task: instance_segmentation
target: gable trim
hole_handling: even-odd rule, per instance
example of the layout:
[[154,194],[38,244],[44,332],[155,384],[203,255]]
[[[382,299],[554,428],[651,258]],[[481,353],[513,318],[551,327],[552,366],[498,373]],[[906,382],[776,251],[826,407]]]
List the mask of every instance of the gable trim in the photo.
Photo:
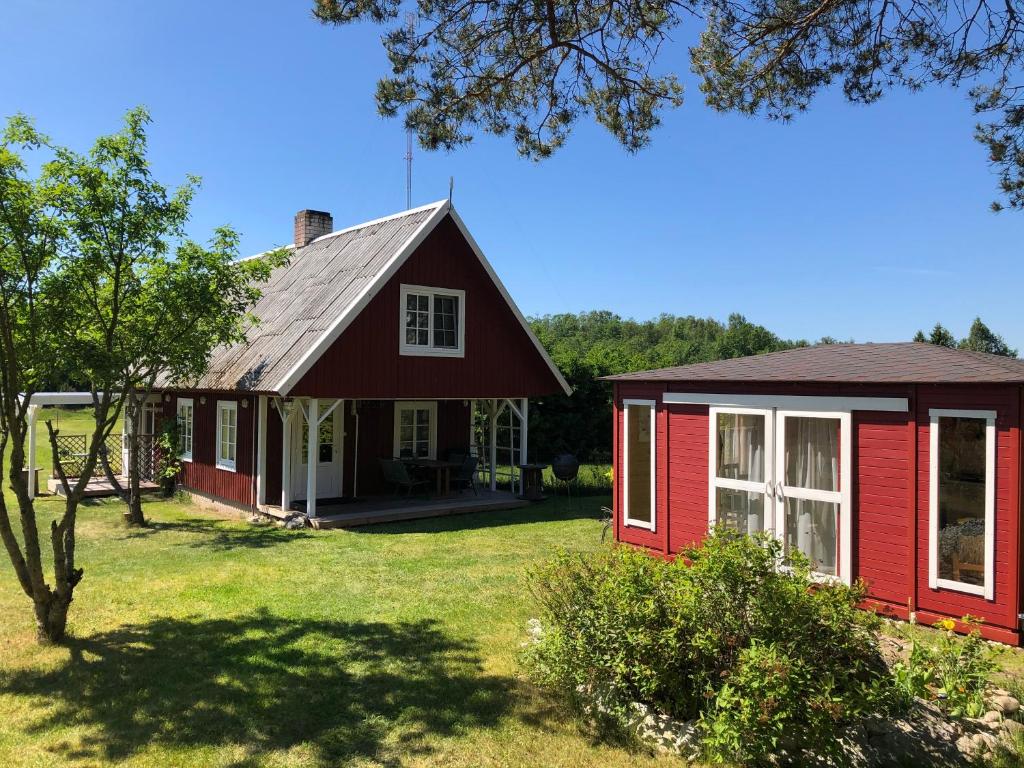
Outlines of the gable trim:
[[[287,394],[340,336],[379,291],[395,274],[445,216],[450,214],[457,227],[522,328],[566,395],[571,394],[571,388],[541,344],[462,220],[448,200],[443,200],[413,210],[425,210],[435,208],[434,212],[422,223],[363,291],[359,298],[340,315],[276,386],[275,391],[283,396]],[[317,239],[326,239],[339,233],[331,233]],[[399,215],[408,215],[411,211],[406,211]]]
[[517,319],[538,353],[546,364],[566,395],[571,395],[571,388],[540,342],[487,259],[456,210],[452,207],[448,211],[465,239],[512,312]]
[[[342,314],[338,316],[310,349],[298,360],[273,390],[284,397],[291,390],[343,332],[424,240],[449,211],[449,203],[446,199],[413,210],[417,211],[435,208],[434,212],[421,224],[391,258],[385,266],[363,290],[357,300],[349,305]],[[318,240],[334,236],[348,230],[322,236]],[[397,215],[409,215],[409,210]],[[358,228],[363,228],[368,224],[361,224]],[[372,223],[379,223],[382,219]]]

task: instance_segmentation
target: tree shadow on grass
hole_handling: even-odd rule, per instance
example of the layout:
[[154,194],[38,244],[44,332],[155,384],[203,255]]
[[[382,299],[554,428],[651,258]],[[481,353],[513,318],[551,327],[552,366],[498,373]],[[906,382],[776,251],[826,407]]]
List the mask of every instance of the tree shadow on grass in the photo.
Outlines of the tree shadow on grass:
[[181,545],[196,548],[207,548],[215,550],[250,549],[263,549],[314,537],[314,533],[304,530],[289,530],[270,524],[253,524],[239,525],[220,520],[199,518],[188,518],[169,522],[151,520],[146,527],[130,530],[121,538],[128,539],[149,537],[163,533],[175,533],[196,534],[195,538],[186,541]]
[[242,749],[246,757],[234,765],[255,765],[265,752],[300,747],[316,766],[335,766],[360,758],[373,758],[386,765],[398,765],[405,756],[430,754],[428,735],[446,735],[496,724],[512,707],[513,679],[484,674],[474,643],[449,636],[435,620],[391,624],[279,618],[263,611],[246,617],[227,619],[162,619],[70,641],[71,658],[57,669],[0,671],[0,687],[6,694],[49,705],[42,720],[32,726],[33,733],[84,725],[91,735],[82,744],[56,746],[61,761],[120,761],[154,745],[187,750],[222,746]]

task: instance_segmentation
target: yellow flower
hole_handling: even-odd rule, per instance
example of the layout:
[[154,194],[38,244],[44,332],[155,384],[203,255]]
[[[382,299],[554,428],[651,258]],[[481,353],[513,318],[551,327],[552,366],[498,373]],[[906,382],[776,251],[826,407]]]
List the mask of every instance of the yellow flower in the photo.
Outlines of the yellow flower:
[[952,631],[955,627],[955,622],[951,619],[947,618],[938,622],[939,626],[943,629],[948,631]]

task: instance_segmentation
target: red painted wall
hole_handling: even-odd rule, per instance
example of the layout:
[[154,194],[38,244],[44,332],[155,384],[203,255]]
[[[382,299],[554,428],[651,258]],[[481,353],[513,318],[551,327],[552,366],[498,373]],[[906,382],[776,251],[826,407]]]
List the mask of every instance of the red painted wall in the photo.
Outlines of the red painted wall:
[[[205,393],[189,392],[185,393],[171,393],[171,402],[165,402],[165,415],[172,418],[176,413],[178,395],[192,398],[194,411],[193,432],[193,458],[191,462],[184,462],[179,482],[184,487],[239,504],[251,505],[254,501],[253,480],[253,437],[255,433],[256,396],[236,396],[224,393],[209,392]],[[216,405],[218,400],[228,400],[238,402],[237,417],[236,470],[233,472],[216,467]],[[241,400],[246,400],[248,407],[241,407]],[[200,402],[201,396],[206,398],[205,404]]]
[[[743,385],[728,383],[672,384],[616,383],[615,388],[614,443],[616,478],[622,477],[622,399],[653,399],[658,401],[657,488],[657,532],[622,525],[622,483],[616,483],[615,522],[616,539],[667,554],[674,554],[706,535],[708,514],[709,428],[707,406],[665,405],[660,402],[663,391],[676,391],[790,395],[907,397],[911,403],[909,413],[878,413],[859,411],[853,413],[853,574],[867,583],[870,597],[899,614],[905,614],[908,603],[928,622],[934,615],[958,618],[966,613],[985,618],[988,636],[1004,641],[1016,641],[1023,575],[1019,566],[1022,534],[1020,523],[1021,423],[1021,390],[1014,386],[983,386]],[[928,589],[929,484],[928,469],[929,408],[997,410],[995,601],[954,591]]]
[[[418,399],[540,396],[560,391],[559,384],[450,217],[443,220],[289,394],[297,396]],[[400,287],[402,283],[465,290],[465,358],[403,356],[399,354]]]

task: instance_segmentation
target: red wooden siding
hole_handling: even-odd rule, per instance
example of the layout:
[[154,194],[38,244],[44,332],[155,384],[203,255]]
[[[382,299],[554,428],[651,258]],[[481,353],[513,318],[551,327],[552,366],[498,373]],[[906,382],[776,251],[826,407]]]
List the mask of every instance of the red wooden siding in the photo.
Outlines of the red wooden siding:
[[[904,616],[909,603],[925,623],[941,616],[960,617],[967,613],[985,618],[985,635],[1006,642],[1017,642],[1024,574],[1020,566],[1023,531],[1020,526],[1022,389],[1013,385],[924,385],[914,386],[804,385],[800,386],[668,383],[668,391],[793,395],[908,397],[909,413],[854,412],[852,416],[854,485],[852,489],[854,576],[867,582],[870,598],[893,612]],[[997,411],[995,563],[995,600],[944,589],[928,589],[929,526],[929,412],[933,408]],[[622,525],[622,484],[616,481],[615,526],[617,540],[673,554],[707,534],[709,438],[708,407],[661,404],[665,384],[621,382],[615,383],[614,462],[616,480],[622,477],[623,399],[653,399],[658,401],[657,532]]]
[[[450,217],[443,220],[289,394],[294,396],[416,399],[537,396],[560,391],[559,384]],[[400,284],[409,284],[465,290],[465,358],[403,356],[399,354]]]
[[898,413],[878,413],[855,411],[852,418],[854,437],[853,471],[855,478],[853,497],[853,528],[854,576],[864,579],[873,598],[902,606],[913,596],[908,590],[912,549],[913,511],[910,507],[911,480],[912,436],[907,427],[909,415]]
[[669,551],[674,554],[686,547],[700,542],[707,533],[709,510],[709,443],[710,435],[709,410],[707,406],[675,405],[667,407],[669,422],[669,437],[667,445],[668,463],[667,479],[669,504],[668,511]]
[[[236,503],[250,505],[254,502],[253,473],[255,418],[257,400],[255,396],[235,396],[224,393],[190,393],[180,393],[193,399],[193,457],[191,462],[184,462],[180,483],[184,487]],[[216,410],[218,399],[237,402],[237,416],[236,472],[216,468]],[[171,393],[170,413],[176,414],[178,393]],[[247,401],[247,407],[241,407],[241,400]],[[206,398],[205,404],[200,402],[201,396]]]

